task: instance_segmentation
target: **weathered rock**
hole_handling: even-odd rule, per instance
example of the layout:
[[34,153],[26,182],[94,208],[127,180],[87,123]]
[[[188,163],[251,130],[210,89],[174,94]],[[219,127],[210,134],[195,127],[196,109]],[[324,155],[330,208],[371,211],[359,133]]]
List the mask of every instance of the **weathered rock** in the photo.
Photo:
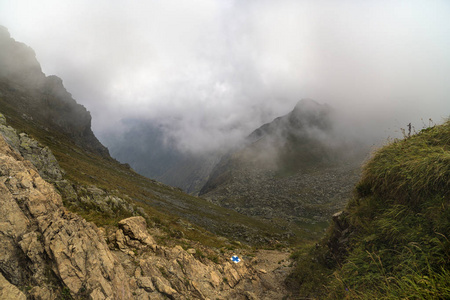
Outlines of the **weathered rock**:
[[218,272],[213,270],[209,275],[210,277],[210,281],[211,285],[215,288],[219,286],[222,281],[222,280],[219,273]]
[[4,115],[0,113],[0,125],[6,125],[6,119]]
[[3,136],[8,144],[12,147],[17,151],[19,151],[20,141],[20,139],[16,131],[16,130],[9,126],[6,126],[6,124],[2,124],[1,126],[0,124],[0,132]]
[[[237,264],[229,263],[229,256],[220,263],[214,263],[204,257],[200,259],[186,251],[181,246],[170,247],[158,246],[156,251],[140,252],[136,255],[129,256],[138,266],[133,269],[128,269],[131,265],[127,263],[129,276],[137,278],[136,283],[138,289],[134,292],[137,298],[144,299],[144,290],[151,299],[158,299],[156,295],[160,295],[174,299],[229,299],[233,298],[240,299],[282,299],[287,293],[280,284],[285,279],[275,270],[281,267],[278,263],[280,255],[272,257],[270,250],[262,253],[263,257],[270,257],[271,263],[277,266],[263,274],[253,267],[251,261],[245,262],[244,260]],[[282,254],[285,259],[290,254]],[[126,255],[124,250],[120,255]],[[120,259],[125,263],[126,259]]]
[[68,201],[73,203],[78,201],[78,195],[72,184],[67,180],[62,180],[58,181],[55,181],[54,184],[55,186],[61,194],[64,200]]
[[164,283],[162,279],[158,277],[153,277],[153,283],[158,291],[163,294],[167,296],[171,299],[174,299],[175,294],[177,294],[176,290],[175,290],[169,285],[165,283]]
[[[89,207],[89,209],[99,211],[112,217],[119,211],[123,211],[127,212],[131,215],[135,215],[139,213],[135,207],[126,200],[128,196],[122,195],[120,197],[109,191],[105,191],[94,186],[73,185],[68,182],[64,183],[64,180],[55,182],[55,184],[65,200],[69,202],[70,205],[75,206]],[[140,214],[145,215],[145,211],[141,210]]]
[[125,250],[129,247],[136,248],[143,248],[148,246],[153,247],[155,246],[155,241],[149,234],[147,230],[147,224],[144,218],[140,216],[132,217],[119,221],[119,228],[116,233],[116,242],[118,246],[121,250]]
[[330,236],[327,243],[328,248],[336,262],[341,263],[345,258],[347,256],[351,238],[355,232],[355,228],[353,228],[349,222],[349,213],[345,210],[337,213],[333,215],[332,220],[333,222],[331,228]]
[[137,283],[139,287],[144,289],[145,290],[149,292],[151,292],[155,291],[155,288],[150,277],[138,277],[137,279]]
[[51,185],[43,180],[31,163],[25,160],[8,146],[4,139],[0,137],[0,248],[0,270],[7,280],[17,286],[28,284],[39,288],[32,289],[34,294],[46,297],[60,293],[52,282],[59,281],[59,286],[67,286],[72,295],[84,295],[96,299],[112,298],[117,299],[130,299],[131,295],[127,278],[121,265],[110,251],[94,225],[65,210],[59,195]]
[[241,278],[236,269],[232,268],[231,264],[227,262],[224,267],[224,274],[227,279],[228,284],[233,288],[234,287],[238,284]]
[[35,166],[39,173],[44,179],[53,181],[62,180],[64,172],[60,167],[55,157],[49,148],[41,145],[41,144],[24,133],[17,134],[16,130],[9,126],[4,125],[0,125],[0,132],[3,136],[8,144],[22,155],[26,159],[30,161]]
[[246,295],[246,299],[251,300],[258,300],[258,298],[253,292],[247,291],[245,292],[244,293],[245,297]]
[[43,146],[35,140],[30,138],[29,136],[24,133],[19,133],[20,140],[19,151],[25,159],[30,160],[37,169],[39,173],[44,179],[57,180],[62,180],[64,172],[60,167],[56,159],[53,154],[49,148]]
[[187,252],[191,254],[195,254],[196,252],[196,250],[192,248],[188,249],[187,248]]
[[11,284],[5,279],[1,273],[0,274],[0,299],[11,299],[22,300],[26,300],[26,296],[15,286]]
[[155,243],[147,231],[147,224],[144,218],[140,216],[135,217],[131,217],[120,221],[118,225],[121,230],[128,236],[133,239],[138,240],[145,244],[149,244],[150,245]]

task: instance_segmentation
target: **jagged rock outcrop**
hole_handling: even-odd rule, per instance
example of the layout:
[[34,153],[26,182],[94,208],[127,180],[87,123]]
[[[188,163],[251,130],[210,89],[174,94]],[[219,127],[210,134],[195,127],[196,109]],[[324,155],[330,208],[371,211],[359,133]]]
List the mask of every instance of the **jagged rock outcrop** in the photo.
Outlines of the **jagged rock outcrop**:
[[145,212],[141,209],[131,204],[131,200],[128,196],[120,194],[116,191],[106,191],[95,186],[86,186],[78,184],[74,184],[67,180],[63,180],[61,181],[55,182],[56,187],[63,197],[68,207],[76,207],[78,208],[83,207],[88,210],[93,210],[101,212],[106,216],[112,217],[119,211],[125,212],[129,215],[141,215],[145,216]]
[[56,76],[48,76],[44,74],[33,50],[25,44],[17,42],[12,38],[5,27],[0,26],[0,104],[13,103],[15,108],[25,117],[45,128],[52,127],[71,138],[76,144],[83,148],[100,155],[109,157],[109,152],[97,139],[91,129],[91,116],[84,106],[77,103],[67,91],[63,85],[62,80]]
[[53,181],[62,180],[64,173],[53,154],[48,147],[43,146],[38,142],[27,135],[28,134],[22,133],[18,134],[14,128],[6,125],[6,121],[3,115],[0,112],[0,132],[4,137],[7,143],[22,155],[26,159],[30,161],[37,169],[39,173],[44,179]]
[[45,77],[40,65],[36,58],[36,55],[33,49],[22,43],[17,42],[12,39],[7,29],[0,25],[0,77],[4,77],[11,78],[13,81],[25,83],[27,86],[32,87],[40,86],[44,83]]
[[119,228],[116,232],[112,232],[108,239],[111,247],[120,259],[127,273],[132,280],[132,286],[136,299],[199,299],[282,299],[287,293],[282,284],[282,280],[287,274],[288,266],[278,265],[276,269],[284,269],[285,274],[280,276],[274,268],[270,273],[258,267],[262,259],[256,257],[236,264],[229,261],[230,254],[226,253],[215,263],[205,257],[199,257],[195,249],[184,249],[179,245],[172,247],[158,245],[148,231],[145,219],[141,217],[130,217],[119,222]]
[[115,241],[120,250],[125,250],[129,248],[129,247],[137,249],[143,249],[141,248],[151,247],[155,250],[156,244],[154,240],[147,232],[147,224],[144,218],[140,216],[125,219],[119,222],[119,228],[115,235]]
[[354,237],[357,230],[349,223],[350,214],[346,210],[335,213],[332,217],[332,226],[330,226],[327,244],[328,250],[329,248],[329,253],[337,264],[342,264],[350,249],[350,245],[352,237]]
[[145,215],[144,211],[138,207],[132,205],[130,198],[117,192],[106,191],[92,185],[88,186],[73,183],[65,178],[65,171],[60,167],[58,162],[49,148],[40,144],[40,143],[24,133],[18,133],[12,126],[7,126],[5,118],[0,112],[0,133],[11,147],[22,155],[24,159],[29,160],[37,170],[42,178],[54,184],[58,191],[66,202],[66,205],[70,207],[83,207],[98,211],[112,217],[118,211],[122,211],[126,212],[130,215]]
[[130,299],[131,295],[127,277],[121,265],[110,251],[97,228],[64,208],[60,196],[51,185],[42,179],[33,165],[14,150],[0,136],[0,191],[2,204],[0,208],[0,272],[9,283],[38,299],[56,299],[68,290],[73,295],[88,296],[92,299],[105,299],[109,297],[116,299]]

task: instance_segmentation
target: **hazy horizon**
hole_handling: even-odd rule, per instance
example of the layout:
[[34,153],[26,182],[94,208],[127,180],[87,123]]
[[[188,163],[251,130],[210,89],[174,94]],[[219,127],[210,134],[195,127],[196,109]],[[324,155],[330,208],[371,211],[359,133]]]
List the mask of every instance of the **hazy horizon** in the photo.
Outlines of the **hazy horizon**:
[[343,129],[372,140],[396,135],[411,122],[418,130],[431,119],[437,124],[450,115],[450,83],[450,1],[342,1],[263,1],[95,1],[78,1],[74,2],[48,1],[18,1],[0,2],[0,24],[7,27],[12,37],[34,49],[45,74],[61,76],[68,91],[92,113],[94,132],[101,140],[112,132],[116,134],[125,133],[130,129],[127,120],[138,120],[144,123],[163,125],[167,137],[181,150],[195,153],[207,150],[212,151],[228,147],[263,124],[291,111],[300,99],[307,98],[331,105],[340,113]]

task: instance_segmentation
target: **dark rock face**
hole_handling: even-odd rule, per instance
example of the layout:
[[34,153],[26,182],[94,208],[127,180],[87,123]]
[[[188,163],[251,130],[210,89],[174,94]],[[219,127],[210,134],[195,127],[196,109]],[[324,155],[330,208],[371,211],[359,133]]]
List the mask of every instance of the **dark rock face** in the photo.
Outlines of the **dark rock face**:
[[330,226],[331,230],[327,244],[328,249],[334,260],[338,264],[342,264],[347,255],[350,248],[350,243],[352,238],[356,232],[356,228],[350,225],[348,219],[350,216],[348,212],[344,210],[333,215],[332,220],[332,226]]
[[91,129],[91,116],[84,106],[78,104],[66,90],[63,85],[62,80],[56,76],[45,76],[42,70],[33,50],[24,44],[15,41],[4,27],[0,27],[0,103],[11,104],[28,118],[46,127],[52,127],[65,134],[81,147],[102,156],[109,156],[108,150],[95,137]]
[[9,78],[15,82],[26,84],[27,87],[38,87],[43,85],[45,80],[45,76],[38,61],[37,61],[35,52],[29,47],[22,43],[17,42],[11,38],[9,33],[5,27],[0,26],[0,77],[4,77]]

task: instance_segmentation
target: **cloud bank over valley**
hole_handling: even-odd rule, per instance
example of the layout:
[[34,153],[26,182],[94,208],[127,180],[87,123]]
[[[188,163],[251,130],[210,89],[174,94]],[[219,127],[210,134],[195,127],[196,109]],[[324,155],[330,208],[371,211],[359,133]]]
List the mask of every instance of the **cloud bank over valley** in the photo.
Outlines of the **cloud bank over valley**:
[[224,149],[236,143],[261,125],[289,112],[301,98],[310,98],[322,103],[327,103],[340,113],[342,130],[373,140],[395,135],[411,121],[419,130],[422,125],[421,118],[428,124],[429,117],[437,124],[450,115],[450,84],[450,3],[446,1],[226,1],[87,1],[65,2],[50,0],[36,2],[20,1],[3,1],[0,5],[0,23],[8,28],[13,37],[34,49],[45,73],[61,76],[68,91],[93,114],[93,131],[112,149],[114,139],[105,139],[113,134],[117,137],[131,132],[135,123],[154,124],[164,133],[163,141],[184,152],[197,153]]

